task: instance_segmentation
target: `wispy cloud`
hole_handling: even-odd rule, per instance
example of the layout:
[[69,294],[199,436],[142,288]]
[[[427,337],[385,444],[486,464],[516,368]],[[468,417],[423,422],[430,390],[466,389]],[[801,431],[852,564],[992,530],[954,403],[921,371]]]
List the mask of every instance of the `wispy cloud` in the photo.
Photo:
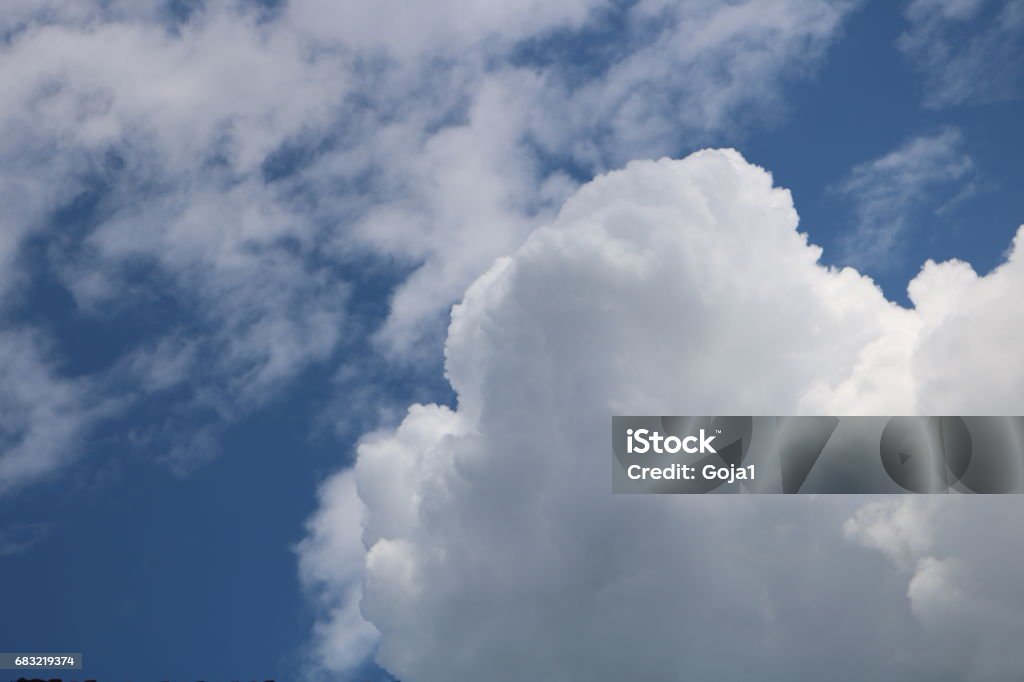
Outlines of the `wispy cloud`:
[[852,203],[855,223],[842,241],[844,259],[853,264],[883,266],[891,264],[895,254],[905,245],[901,241],[914,226],[914,220],[922,207],[931,205],[934,212],[966,196],[972,189],[975,170],[973,161],[964,148],[964,138],[958,130],[949,128],[937,133],[913,138],[891,152],[855,167],[832,191]]
[[[348,263],[375,259],[395,263],[407,274],[387,292],[378,292],[377,348],[394,361],[438,356],[446,310],[493,260],[512,251],[532,228],[550,218],[581,175],[591,174],[635,156],[665,155],[778,105],[782,85],[811,71],[855,3],[847,1],[641,2],[618,6],[602,1],[483,3],[453,0],[425,5],[294,0],[274,6],[214,0],[177,13],[156,2],[13,2],[0,19],[0,197],[5,205],[0,241],[0,315],[29,300],[34,267],[21,251],[33,239],[49,255],[48,283],[68,290],[82,319],[113,326],[146,312],[147,328],[93,383],[124,397],[165,399],[168,424],[151,424],[153,431],[176,433],[171,450],[184,453],[215,450],[216,428],[205,422],[228,423],[267,403],[311,367],[342,363],[341,349],[352,333]],[[598,42],[610,11],[625,48],[609,51],[597,72],[567,76],[559,59],[544,59],[545,40],[554,34]],[[40,473],[72,458],[38,456]],[[521,58],[526,41],[534,46],[534,60]],[[48,339],[59,356],[62,337]]]
[[95,383],[87,379],[62,378],[52,358],[48,356],[46,339],[39,333],[26,329],[0,332],[0,430],[0,496],[18,486],[41,479],[72,459],[80,449],[88,426],[96,419],[110,413],[117,402],[113,397],[98,395]]
[[913,0],[905,12],[910,27],[898,38],[897,46],[925,76],[924,99],[926,106],[937,107],[1019,98],[1024,86],[1024,3],[1020,0]]

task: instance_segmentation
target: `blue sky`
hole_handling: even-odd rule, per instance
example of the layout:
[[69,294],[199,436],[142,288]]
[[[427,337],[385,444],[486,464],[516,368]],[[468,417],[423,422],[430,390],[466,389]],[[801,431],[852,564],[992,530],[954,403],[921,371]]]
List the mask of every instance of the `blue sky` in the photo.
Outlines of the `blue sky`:
[[[81,651],[96,679],[297,679],[320,664],[315,627],[324,620],[323,584],[300,579],[299,554],[324,481],[354,462],[356,441],[370,430],[395,427],[410,402],[455,404],[442,353],[449,308],[496,257],[512,253],[532,229],[547,222],[578,185],[633,158],[682,157],[704,147],[734,147],[791,191],[801,225],[828,265],[851,265],[877,282],[890,300],[909,307],[906,288],[926,260],[963,259],[984,276],[1003,260],[1024,213],[1023,50],[1020,2],[984,2],[950,27],[932,21],[944,4],[875,2],[832,4],[836,24],[793,10],[781,36],[740,35],[678,64],[657,50],[630,69],[622,66],[657,40],[671,41],[678,17],[658,3],[566,3],[567,11],[467,17],[454,0],[438,10],[439,21],[413,17],[384,30],[374,11],[298,1],[256,10],[243,3],[156,3],[142,10],[118,3],[17,4],[3,20],[0,69],[19,91],[3,109],[6,220],[0,326],[6,335],[0,359],[11,392],[0,391],[0,457],[31,464],[0,470],[0,583],[4,584],[0,650]],[[915,30],[953,46],[944,59],[907,43]],[[391,679],[367,660],[359,669],[329,672],[332,679]],[[174,73],[166,92],[149,93],[147,83],[162,72]],[[984,68],[976,73],[956,61],[959,44]],[[465,21],[465,33],[448,34],[447,23]],[[711,34],[710,23],[677,41]]]

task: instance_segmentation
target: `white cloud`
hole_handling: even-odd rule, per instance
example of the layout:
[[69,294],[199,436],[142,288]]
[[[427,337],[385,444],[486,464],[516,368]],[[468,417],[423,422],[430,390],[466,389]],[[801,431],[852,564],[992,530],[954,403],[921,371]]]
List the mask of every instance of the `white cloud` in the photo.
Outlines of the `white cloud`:
[[355,479],[353,471],[346,471],[332,478],[320,491],[320,511],[307,524],[308,537],[296,547],[299,557],[300,579],[316,602],[327,605],[314,631],[313,657],[329,669],[340,670],[357,667],[373,653],[378,637],[376,629],[362,618],[359,612],[360,583],[363,572],[359,521],[363,514],[363,506],[355,492]]
[[39,335],[26,330],[0,332],[0,420],[0,494],[39,479],[73,457],[86,426],[94,418],[110,410],[113,406],[109,400],[97,400],[88,381],[61,378],[45,352],[45,344]]
[[918,383],[918,406],[923,413],[936,414],[949,410],[949,406],[960,405],[959,413],[1024,415],[1020,376],[1020,356],[1016,349],[1024,346],[1024,310],[1014,292],[1024,291],[1024,231],[1018,230],[1006,262],[984,277],[979,277],[967,263],[954,261],[938,264],[929,261],[909,288],[910,297],[924,321],[914,361],[914,370]]
[[548,104],[563,115],[551,117],[557,139],[570,146],[573,154],[589,161],[600,170],[620,166],[630,159],[660,156],[673,148],[665,142],[691,138],[701,140],[718,131],[740,128],[753,114],[761,122],[777,117],[782,83],[812,72],[824,50],[838,35],[843,18],[858,4],[854,1],[820,2],[780,2],[639,2],[630,18],[638,26],[656,25],[657,31],[638,31],[638,47],[596,78],[566,92],[563,101]]
[[[584,78],[564,63],[518,66],[470,52],[440,76],[434,63],[425,75],[416,72],[415,83],[427,78],[432,87],[416,90],[414,110],[369,135],[369,144],[326,157],[316,173],[349,181],[370,166],[377,172],[378,194],[388,199],[370,204],[351,235],[377,251],[398,256],[420,267],[395,293],[388,321],[378,335],[386,349],[399,356],[413,354],[469,283],[497,257],[511,252],[534,227],[547,221],[573,185],[557,167],[568,160],[586,172],[598,172],[633,158],[662,155],[726,129],[736,130],[754,108],[760,120],[776,114],[783,84],[812,70],[854,2],[638,3],[624,17],[627,50]],[[401,68],[393,81],[383,77],[376,90],[410,99]],[[436,121],[447,117],[458,122],[436,129]]]
[[[29,235],[51,236],[53,213],[101,185],[103,197],[83,236],[57,240],[57,271],[85,314],[101,316],[148,295],[125,271],[144,269],[190,318],[187,333],[173,323],[116,363],[110,373],[152,393],[190,381],[198,404],[227,420],[262,403],[309,365],[330,359],[344,335],[348,287],[334,267],[355,253],[399,260],[415,272],[395,293],[380,340],[401,357],[413,355],[442,313],[495,258],[517,252],[479,280],[453,319],[448,370],[461,399],[458,412],[416,407],[398,432],[365,439],[359,471],[370,551],[365,609],[384,630],[382,658],[427,680],[476,671],[487,652],[517,677],[516,644],[533,647],[537,671],[565,671],[603,640],[602,624],[627,637],[629,627],[681,628],[659,592],[631,604],[635,589],[674,568],[699,578],[678,588],[695,606],[684,622],[694,647],[722,652],[721,640],[700,622],[713,611],[698,583],[736,586],[714,606],[735,623],[758,603],[756,618],[738,631],[756,641],[743,661],[753,666],[795,646],[796,632],[774,632],[771,624],[791,622],[810,593],[837,614],[845,607],[827,559],[866,560],[823,531],[804,544],[783,507],[768,515],[747,500],[734,512],[704,500],[672,501],[669,515],[650,500],[604,502],[585,493],[603,480],[585,459],[527,462],[526,436],[576,437],[570,452],[605,451],[594,429],[612,411],[882,412],[955,404],[957,381],[1015,357],[998,349],[949,368],[927,358],[964,339],[967,320],[1010,335],[1021,328],[1013,311],[951,309],[940,292],[961,291],[965,301],[999,301],[1019,280],[1017,261],[982,279],[957,264],[930,265],[912,290],[918,312],[899,310],[853,270],[824,271],[796,227],[789,198],[733,155],[706,154],[686,163],[639,164],[584,189],[555,217],[574,184],[558,165],[598,171],[636,156],[657,155],[781,108],[780,89],[791,77],[809,72],[854,4],[845,1],[639,2],[624,16],[626,45],[588,76],[542,61],[525,65],[509,59],[520,41],[586,29],[604,2],[522,3],[336,3],[296,0],[269,14],[243,3],[211,1],[185,19],[168,17],[164,2],[47,2],[5,5],[0,48],[0,201],[6,206],[0,229],[0,295],[16,299],[26,275],[19,253]],[[40,478],[74,456],[82,432],[96,416],[95,382],[67,379],[46,355],[40,335],[15,331],[0,339],[0,357],[15,378],[0,390],[5,409],[0,490]],[[302,550],[304,581],[327,607],[316,641],[325,667],[345,668],[367,651],[376,635],[355,613],[364,569],[352,478],[344,474],[329,484]],[[264,165],[291,144],[314,159],[292,176],[271,182]],[[820,528],[837,529],[853,509],[803,500]],[[710,568],[752,556],[767,569],[752,584]],[[610,646],[584,664],[583,672],[632,676]],[[690,556],[683,539],[704,547],[718,534],[736,536],[753,555],[720,544],[706,557]],[[806,558],[801,589],[772,557],[777,548]],[[679,663],[661,650],[647,649],[646,672],[671,674]],[[1016,400],[1015,374],[1003,371],[986,397]],[[671,537],[664,559],[638,578],[629,557],[654,556]],[[552,624],[574,631],[563,652],[549,647]],[[554,486],[555,477],[577,464],[582,477],[566,492]],[[631,538],[619,514],[654,531]],[[606,533],[600,522],[624,531],[594,553]],[[604,601],[583,599],[595,585],[608,587]],[[657,338],[635,338],[660,315]],[[426,629],[409,604],[440,620]],[[518,250],[534,226],[552,222]],[[701,529],[683,522],[688,513],[705,521]],[[825,655],[807,670],[826,670]],[[715,301],[734,302],[726,316]],[[507,622],[492,616],[509,606]]]
[[901,566],[906,566],[930,549],[934,541],[935,529],[931,519],[934,509],[941,505],[927,501],[911,504],[895,504],[885,501],[875,501],[865,505],[850,519],[844,524],[844,530],[848,536],[855,538],[868,547],[881,551]]
[[[6,265],[0,287],[4,308],[24,305],[34,261],[18,257],[29,234],[45,245],[49,271],[74,297],[80,314],[103,322],[146,308],[155,322],[166,309],[161,337],[129,350],[105,375],[92,377],[94,385],[112,387],[120,396],[154,392],[185,383],[198,410],[215,412],[225,423],[263,403],[304,368],[329,358],[342,334],[348,287],[323,264],[310,264],[312,226],[260,178],[265,158],[285,141],[331,124],[348,90],[348,70],[338,54],[311,54],[300,36],[261,21],[256,12],[230,3],[208,3],[185,23],[171,24],[164,3],[48,4],[9,15],[7,42],[0,49],[0,85],[6,94],[0,109],[0,159],[3,163],[5,211],[0,258]],[[25,452],[44,472],[71,457]],[[77,208],[82,197],[97,197],[94,208]],[[190,429],[184,428],[179,437],[188,442]]]
[[376,52],[403,60],[422,57],[426,53],[449,53],[480,48],[485,41],[494,41],[486,48],[496,51],[507,48],[517,40],[561,28],[579,27],[593,8],[609,4],[608,0],[568,0],[556,3],[533,0],[514,2],[480,2],[472,0],[443,0],[426,4],[411,4],[397,0],[370,2],[337,3],[330,0],[291,0],[286,9],[288,21],[301,31],[326,44],[342,44],[352,49]]
[[857,264],[886,265],[903,245],[918,210],[932,202],[935,191],[953,188],[951,193],[961,198],[973,190],[974,162],[965,150],[962,134],[956,129],[949,128],[933,134],[915,137],[885,155],[854,167],[843,181],[833,189],[853,203],[856,220],[852,230],[843,237],[846,262]]
[[35,135],[44,135],[72,148],[96,149],[132,136],[151,144],[164,170],[189,169],[215,149],[241,174],[254,169],[278,143],[305,127],[324,123],[330,104],[340,101],[346,90],[346,72],[328,56],[308,59],[296,36],[263,28],[253,20],[233,13],[211,12],[173,34],[159,23],[123,22],[100,23],[86,27],[51,24],[31,27],[16,35],[5,52],[5,114],[21,119]]
[[[1014,583],[1024,558],[1012,526],[1016,501],[930,501],[940,512],[917,507],[893,513],[856,497],[800,498],[612,496],[608,474],[608,419],[611,414],[969,413],[990,407],[977,396],[990,383],[987,354],[1003,359],[999,412],[1024,410],[1024,369],[1012,340],[993,334],[1002,318],[1019,316],[1019,257],[982,279],[955,263],[930,264],[911,287],[918,307],[907,311],[887,302],[873,282],[850,269],[827,269],[816,263],[821,251],[800,234],[790,195],[733,151],[704,151],[679,161],[636,162],[581,187],[550,225],[536,230],[513,256],[501,259],[471,287],[453,314],[446,348],[448,376],[458,396],[458,409],[414,405],[400,427],[363,438],[355,466],[366,547],[362,613],[381,632],[378,660],[403,681],[556,679],[787,679],[796,680],[1011,679],[1024,599]],[[938,341],[970,333],[978,351],[952,367],[946,355],[931,355]],[[348,554],[337,575],[314,557],[321,583],[353,588],[352,558]],[[933,652],[968,611],[975,630],[939,655]],[[331,524],[313,529],[312,543],[330,543]],[[1002,589],[997,609],[983,578]],[[849,537],[894,558],[892,566]],[[335,516],[350,538],[353,519]],[[959,563],[968,547],[973,554],[966,570]],[[931,390],[947,381],[960,392]]]
[[[336,3],[294,0],[272,10],[255,3],[211,0],[178,15],[163,2],[13,2],[0,20],[0,160],[4,213],[0,227],[0,307],[18,305],[35,275],[20,256],[29,237],[45,244],[52,272],[74,297],[80,314],[102,320],[148,305],[173,305],[165,328],[126,353],[98,382],[134,396],[186,385],[196,406],[226,422],[269,400],[311,365],[333,361],[347,332],[345,267],[355,259],[393,261],[413,273],[393,290],[389,317],[375,335],[391,359],[420,360],[438,349],[447,309],[495,258],[512,252],[535,226],[548,221],[575,185],[565,168],[588,174],[636,155],[661,154],[747,119],[744,110],[778,111],[781,86],[811,69],[852,6],[847,0],[641,3],[622,9],[621,44],[606,52],[592,73],[543,56],[545,41],[553,36],[600,41],[609,6],[604,1],[485,3],[450,0],[421,7],[389,2]],[[524,40],[542,54],[535,62],[522,59]],[[81,197],[96,198],[95,207],[76,213]],[[70,212],[81,224],[69,231],[60,216]]]
[[1023,82],[1021,78],[1024,55],[1022,39],[1024,35],[1024,3],[1019,0],[913,0],[905,9],[909,27],[898,39],[897,44],[901,50],[925,77],[924,103],[932,108],[1019,98]]
[[964,678],[996,680],[1016,679],[1024,667],[1024,657],[1018,645],[1024,635],[1024,590],[1017,579],[1024,564],[1020,543],[1013,541],[1020,502],[1012,496],[969,499],[960,498],[936,500],[909,498],[872,503],[856,513],[846,524],[846,532],[852,537],[889,555],[908,577],[907,596],[911,611],[938,645],[936,655],[947,664],[964,671]]

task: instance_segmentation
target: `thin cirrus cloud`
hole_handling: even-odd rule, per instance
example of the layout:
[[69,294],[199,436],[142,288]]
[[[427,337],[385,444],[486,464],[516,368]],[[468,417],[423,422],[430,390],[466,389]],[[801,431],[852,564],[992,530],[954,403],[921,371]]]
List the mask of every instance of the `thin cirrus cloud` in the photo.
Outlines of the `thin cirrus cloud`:
[[1021,79],[1021,68],[1024,63],[1024,4],[1018,0],[915,0],[909,3],[905,12],[909,25],[896,42],[898,47],[925,77],[924,101],[927,106],[935,108],[959,105],[966,105],[1019,98],[1024,83]]
[[[913,234],[912,229],[924,211],[931,207],[933,214],[968,195],[974,188],[975,164],[965,149],[963,136],[958,129],[948,128],[933,134],[916,136],[881,157],[856,165],[842,181],[832,188],[833,193],[849,202],[853,206],[854,224],[844,235],[842,245],[845,262],[860,266],[866,265],[881,266],[891,265]],[[939,194],[948,198],[942,202],[935,200]]]
[[[763,114],[778,106],[782,85],[809,72],[837,35],[852,2],[634,3],[623,8],[600,2],[502,4],[449,1],[397,22],[378,21],[390,4],[354,5],[298,0],[276,6],[214,1],[176,10],[164,3],[46,1],[5,7],[0,52],[0,160],[3,166],[0,310],[8,327],[50,342],[56,357],[34,391],[0,390],[25,418],[45,413],[45,381],[90,385],[101,397],[116,393],[120,407],[153,397],[164,401],[174,429],[155,423],[139,432],[175,433],[176,442],[151,444],[184,468],[216,451],[217,430],[275,398],[311,366],[333,366],[352,335],[365,333],[365,322],[350,319],[352,261],[395,263],[405,273],[384,296],[385,322],[372,331],[376,348],[391,361],[420,360],[440,343],[446,309],[494,259],[513,251],[536,225],[546,222],[584,176],[639,155],[657,155],[742,122],[751,107]],[[72,318],[115,328],[126,319],[146,318],[146,328],[108,366],[72,380],[61,373],[62,339],[43,322],[26,322],[23,308],[39,281],[65,289],[73,301]],[[553,35],[599,36],[613,19],[626,48],[608,55],[595,71],[566,71],[562,62],[545,58],[545,41]],[[31,477],[10,464],[3,485],[11,488],[44,477],[74,458],[99,415],[85,406],[64,411],[77,427],[52,436],[52,455],[40,455]],[[9,437],[16,451],[31,447],[28,426]],[[24,258],[27,243],[44,258]]]
[[[453,312],[446,346],[447,372],[459,406],[413,405],[400,426],[364,435],[355,466],[329,481],[300,553],[307,587],[322,597],[323,616],[316,631],[321,667],[334,671],[368,646],[365,630],[353,628],[356,608],[379,633],[377,660],[399,679],[426,682],[460,679],[663,679],[1010,680],[1023,663],[1016,643],[1024,630],[1024,594],[1018,584],[1024,561],[1009,498],[887,503],[858,497],[753,500],[743,496],[612,496],[608,490],[608,415],[715,413],[791,414],[1018,413],[1024,408],[1023,330],[1024,225],[1006,262],[982,278],[962,262],[928,263],[910,286],[911,309],[898,307],[856,270],[820,266],[821,251],[799,232],[791,195],[734,151],[708,151],[679,160],[638,161],[585,185],[567,201],[555,219],[477,280]],[[355,506],[360,509],[363,546],[355,546]]]

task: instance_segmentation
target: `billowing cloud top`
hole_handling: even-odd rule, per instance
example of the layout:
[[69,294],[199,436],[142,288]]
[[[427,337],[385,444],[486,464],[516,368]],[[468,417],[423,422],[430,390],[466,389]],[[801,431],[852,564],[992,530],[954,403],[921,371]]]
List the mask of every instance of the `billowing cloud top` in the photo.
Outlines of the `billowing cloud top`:
[[[333,587],[337,608],[320,630],[324,642],[351,628],[363,577],[362,615],[380,631],[378,660],[402,680],[834,679],[1001,679],[1024,666],[1016,643],[1024,634],[1024,593],[1007,580],[989,581],[993,562],[1022,567],[1024,553],[999,539],[1009,527],[1008,500],[868,503],[861,498],[767,499],[611,496],[607,446],[610,414],[1020,413],[1024,408],[1024,307],[1018,297],[1024,278],[1018,247],[1003,266],[981,278],[962,262],[928,263],[910,286],[913,310],[888,302],[872,281],[853,270],[821,267],[819,248],[806,243],[788,190],[773,187],[771,175],[729,150],[699,152],[685,159],[636,162],[587,184],[568,200],[551,224],[535,231],[514,255],[500,260],[474,284],[453,312],[447,346],[447,374],[458,395],[458,408],[416,404],[398,429],[365,436],[355,470],[336,477],[306,547],[303,564],[311,584]],[[337,529],[354,516],[331,511],[351,504],[357,491],[363,508],[364,567],[324,571],[334,534],[352,551],[352,536]],[[983,535],[962,543],[972,524],[986,524]]]

